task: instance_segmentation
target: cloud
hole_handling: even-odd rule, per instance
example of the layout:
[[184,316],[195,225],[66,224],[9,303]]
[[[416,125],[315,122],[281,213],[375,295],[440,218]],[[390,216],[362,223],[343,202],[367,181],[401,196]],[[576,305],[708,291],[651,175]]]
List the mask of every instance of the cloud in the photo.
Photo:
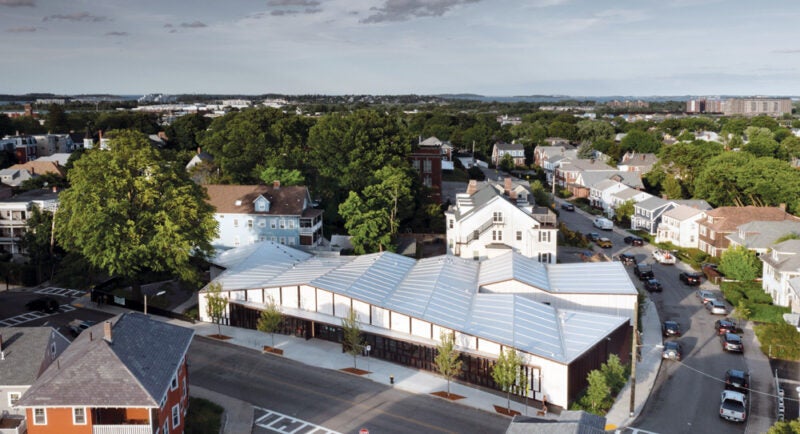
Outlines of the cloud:
[[109,17],[103,16],[97,16],[90,14],[87,12],[78,12],[80,13],[66,14],[68,15],[61,14],[57,14],[44,17],[43,21],[57,20],[61,20],[77,22],[99,22],[110,21]]
[[274,7],[298,7],[315,8],[320,6],[320,2],[316,0],[270,0],[267,4]]
[[185,22],[180,24],[180,27],[185,28],[203,28],[208,26],[206,24],[199,21],[194,21],[190,23]]
[[271,11],[269,15],[276,16],[282,16],[302,14],[313,14],[321,12],[323,10],[320,8],[306,8],[302,10],[283,9],[279,9]]
[[16,27],[14,28],[10,28],[6,30],[6,32],[13,33],[24,33],[35,32],[37,31],[37,27]]
[[34,7],[35,5],[34,0],[0,0],[0,6],[17,7]]
[[130,34],[127,32],[116,31],[113,31],[105,33],[105,36],[127,36]]
[[476,3],[481,0],[385,0],[383,7],[378,8],[374,7],[369,10],[376,12],[361,21],[363,23],[395,22],[411,20],[413,18],[442,16],[453,8],[463,4]]

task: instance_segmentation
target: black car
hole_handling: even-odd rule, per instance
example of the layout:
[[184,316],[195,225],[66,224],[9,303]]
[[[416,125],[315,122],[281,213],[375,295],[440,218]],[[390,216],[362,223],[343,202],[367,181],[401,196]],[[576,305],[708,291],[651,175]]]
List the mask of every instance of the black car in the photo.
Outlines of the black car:
[[649,264],[637,264],[634,268],[634,273],[640,281],[645,281],[654,278],[654,274],[652,268]]
[[644,240],[641,238],[637,236],[627,236],[625,237],[624,238],[624,242],[633,246],[641,246],[644,244]]
[[561,209],[568,211],[574,211],[575,209],[574,205],[571,203],[566,202],[561,204]]
[[697,286],[701,284],[703,273],[699,272],[681,272],[679,276],[680,280],[687,285],[692,286]]
[[645,281],[644,286],[647,291],[652,292],[662,292],[663,289],[661,284],[657,279],[653,278]]
[[729,351],[742,352],[744,351],[744,347],[742,339],[739,335],[732,333],[728,333],[720,334],[720,339],[723,351]]
[[624,265],[636,265],[637,261],[634,255],[626,253],[623,253],[617,256],[620,262]]
[[715,329],[719,335],[727,333],[737,333],[739,330],[736,323],[732,320],[728,318],[724,318],[716,321],[715,324]]
[[664,337],[676,336],[677,337],[681,336],[680,325],[675,321],[668,320],[663,322],[662,327],[662,332]]
[[668,341],[664,343],[662,354],[662,359],[672,359],[680,361],[682,357],[682,348],[680,344],[676,341]]
[[731,369],[726,372],[725,377],[725,389],[738,391],[743,393],[747,393],[749,389],[749,374],[741,370]]
[[26,303],[26,309],[33,311],[37,311],[45,313],[51,313],[55,312],[59,309],[60,305],[55,299],[48,297],[41,297]]

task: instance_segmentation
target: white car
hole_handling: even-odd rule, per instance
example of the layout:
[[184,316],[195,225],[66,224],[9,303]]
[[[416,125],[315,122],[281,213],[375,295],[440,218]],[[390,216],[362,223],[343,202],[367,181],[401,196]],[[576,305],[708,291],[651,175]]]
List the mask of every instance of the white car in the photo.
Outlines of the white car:
[[658,249],[653,252],[653,257],[658,263],[666,265],[674,265],[677,260],[674,254],[666,250]]
[[715,299],[710,301],[706,302],[705,306],[708,311],[712,314],[719,315],[727,315],[728,313],[727,309],[724,302]]

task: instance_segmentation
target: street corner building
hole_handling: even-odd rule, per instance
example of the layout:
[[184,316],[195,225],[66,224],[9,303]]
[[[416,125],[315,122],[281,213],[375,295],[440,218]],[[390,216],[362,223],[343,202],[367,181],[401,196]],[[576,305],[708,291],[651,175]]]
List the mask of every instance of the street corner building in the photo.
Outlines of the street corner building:
[[[610,354],[618,354],[624,363],[629,360],[633,313],[638,293],[623,267],[619,262],[566,264],[546,264],[513,251],[480,261],[447,255],[417,260],[388,252],[354,256],[317,256],[276,243],[263,242],[228,250],[212,260],[218,270],[212,270],[213,283],[221,285],[221,296],[229,300],[221,323],[254,330],[261,312],[271,300],[280,306],[284,317],[282,333],[304,337],[342,342],[342,320],[354,310],[366,344],[371,346],[370,356],[423,370],[435,371],[436,348],[442,333],[454,334],[463,365],[457,379],[473,384],[498,389],[491,377],[491,370],[501,352],[511,349],[516,350],[523,360],[522,368],[531,384],[517,384],[511,392],[566,408],[587,385],[587,374],[607,360]],[[211,321],[206,312],[208,286],[200,292],[199,307],[202,321]]]
[[137,312],[132,312],[119,315],[85,330],[41,374],[19,400],[18,406],[26,412],[28,434],[64,434],[95,433],[162,434],[183,433],[185,425],[185,417],[188,407],[187,354],[194,330],[157,321]]

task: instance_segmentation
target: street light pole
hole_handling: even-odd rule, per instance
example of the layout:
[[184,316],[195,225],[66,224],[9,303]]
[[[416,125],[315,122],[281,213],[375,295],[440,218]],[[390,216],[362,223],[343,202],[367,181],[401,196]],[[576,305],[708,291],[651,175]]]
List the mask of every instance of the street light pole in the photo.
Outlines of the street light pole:
[[[144,310],[143,312],[146,317],[147,314],[147,294],[144,294]],[[152,297],[156,297],[162,295],[166,293],[166,291],[161,291],[157,293]]]

